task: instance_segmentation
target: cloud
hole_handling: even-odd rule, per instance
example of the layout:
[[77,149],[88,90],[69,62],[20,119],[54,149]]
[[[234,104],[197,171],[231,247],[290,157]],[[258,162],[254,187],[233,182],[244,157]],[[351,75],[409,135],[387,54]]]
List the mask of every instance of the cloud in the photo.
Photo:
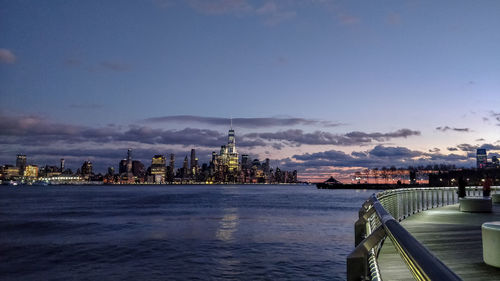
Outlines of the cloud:
[[16,59],[17,59],[15,55],[10,50],[6,49],[0,48],[0,63],[12,64],[15,63]]
[[459,149],[455,147],[447,147],[447,150],[452,151],[458,151]]
[[256,13],[260,15],[275,13],[278,11],[278,7],[275,2],[271,1],[264,3],[260,8],[256,9]]
[[449,130],[455,131],[458,132],[469,132],[473,131],[468,128],[454,128],[447,126],[440,127],[442,126],[438,127],[436,127],[436,130],[443,132],[445,132]]
[[498,126],[500,126],[500,113],[499,113],[492,111],[490,112],[490,116],[498,122],[497,125]]
[[[140,125],[133,125],[123,128],[112,125],[97,128],[52,122],[43,117],[37,116],[0,116],[0,120],[4,121],[0,123],[0,144],[41,145],[47,145],[55,142],[74,143],[92,142],[101,143],[109,143],[130,142],[146,144],[156,144],[189,146],[190,145],[216,148],[227,142],[227,135],[218,131],[208,129],[186,128],[179,130],[172,130],[158,129]],[[269,144],[259,139],[251,139],[242,137],[238,139],[238,146],[243,147],[247,147],[264,146]]]
[[422,156],[423,152],[413,151],[405,147],[387,147],[380,145],[376,145],[370,152],[369,150],[369,155],[377,157],[404,158],[409,158],[418,156]]
[[438,148],[432,148],[434,149],[429,149],[429,152],[434,153],[440,152],[440,149]]
[[335,150],[330,150],[321,152],[300,154],[282,160],[284,166],[289,168],[294,167],[298,168],[300,172],[312,168],[331,167],[329,168],[340,167],[345,167],[349,168],[360,167],[368,168],[396,166],[401,167],[436,164],[453,164],[472,165],[475,159],[469,155],[463,155],[451,154],[447,155],[438,153],[427,153],[409,149],[405,147],[392,147],[379,145],[368,151],[364,152],[355,151],[349,155],[344,152]]
[[[457,145],[457,148],[462,151],[467,152],[474,152],[478,149],[496,150],[500,150],[500,145],[496,145],[487,143],[480,145],[475,145],[469,144],[463,143],[465,144],[461,144]],[[450,148],[447,149],[450,150]]]
[[268,25],[276,25],[284,21],[294,18],[297,14],[296,11],[290,10],[282,10],[274,1],[265,2],[261,7],[256,9],[255,12],[256,14],[265,18],[264,22]]
[[[254,128],[273,127],[303,125],[315,125],[327,127],[333,127],[342,125],[343,124],[329,121],[301,118],[292,118],[265,117],[263,118],[232,118],[233,125],[236,127],[247,128]],[[143,122],[150,123],[196,123],[220,126],[229,126],[231,122],[231,118],[208,117],[189,115],[176,115],[172,116],[154,117],[143,120]]]
[[466,143],[457,145],[457,148],[462,151],[469,152],[474,151],[479,147],[474,145],[468,144],[464,144]]
[[367,145],[372,143],[375,141],[380,142],[389,140],[393,138],[405,138],[411,136],[420,135],[420,131],[413,131],[409,129],[401,129],[393,132],[385,133],[368,133],[356,131],[342,135],[321,131],[316,131],[312,133],[306,133],[299,129],[291,129],[285,131],[261,133],[251,133],[244,135],[244,137],[253,138],[258,138],[270,141],[282,141],[292,143],[298,145],[306,144],[309,145],[338,145],[342,146],[359,145]]

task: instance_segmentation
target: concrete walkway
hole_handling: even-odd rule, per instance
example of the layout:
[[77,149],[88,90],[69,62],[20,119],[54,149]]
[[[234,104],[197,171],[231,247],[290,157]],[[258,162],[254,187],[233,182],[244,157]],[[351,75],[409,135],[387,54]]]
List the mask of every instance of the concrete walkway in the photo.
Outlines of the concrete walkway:
[[[486,265],[483,261],[482,256],[481,224],[488,221],[500,221],[500,204],[493,204],[493,213],[465,213],[458,210],[457,204],[426,211],[413,215],[401,222],[402,226],[406,229],[419,241],[452,270],[464,280],[500,280],[500,269]],[[402,260],[389,239],[386,239],[378,259],[380,270],[383,280],[414,280],[406,265]]]

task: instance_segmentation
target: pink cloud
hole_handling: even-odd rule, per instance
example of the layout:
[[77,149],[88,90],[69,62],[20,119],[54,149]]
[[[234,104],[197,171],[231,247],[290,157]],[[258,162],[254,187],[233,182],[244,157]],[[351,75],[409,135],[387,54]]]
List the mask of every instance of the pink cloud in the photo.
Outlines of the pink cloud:
[[16,60],[16,56],[10,50],[1,48],[0,51],[0,63],[2,63],[13,64]]

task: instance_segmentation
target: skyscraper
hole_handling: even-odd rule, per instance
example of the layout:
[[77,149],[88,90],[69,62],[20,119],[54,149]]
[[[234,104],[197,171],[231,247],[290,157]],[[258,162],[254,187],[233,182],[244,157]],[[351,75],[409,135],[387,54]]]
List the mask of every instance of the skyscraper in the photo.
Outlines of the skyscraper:
[[175,169],[175,154],[171,153],[173,154],[170,154],[170,166],[173,172]]
[[151,175],[153,175],[155,184],[156,183],[164,183],[166,175],[166,158],[162,155],[156,155],[152,158],[151,171]]
[[227,156],[227,164],[230,172],[237,171],[239,167],[239,159],[238,154],[236,148],[235,137],[235,133],[232,127],[232,120],[231,123],[231,127],[228,134]]
[[191,153],[190,158],[191,162],[190,163],[190,168],[192,171],[195,167],[195,164],[196,160],[195,162],[196,156],[195,149],[191,149]]
[[186,154],[183,164],[182,171],[182,178],[187,178],[189,174],[188,173],[189,169],[188,160],[188,158]]
[[482,169],[487,167],[487,156],[486,149],[477,149],[476,155],[477,163],[477,169]]
[[87,180],[89,176],[92,175],[93,170],[92,168],[92,164],[90,160],[88,160],[84,162],[81,168],[81,173]]
[[129,148],[127,152],[127,158],[126,167],[127,173],[132,173],[132,149]]
[[62,158],[60,160],[60,172],[62,173],[64,172],[65,164],[65,160],[66,159]]
[[132,162],[132,172],[133,176],[140,178],[143,178],[145,174],[145,168],[144,164],[140,161],[139,160],[135,160],[133,161]]
[[241,168],[244,169],[249,169],[251,165],[249,157],[247,154],[243,154],[241,160]]
[[19,168],[20,174],[23,174],[26,166],[27,159],[26,155],[24,155],[18,154],[16,160],[16,167]]
[[151,170],[151,174],[156,175],[161,175],[165,176],[166,168],[166,160],[164,156],[162,155],[155,155],[152,159]]

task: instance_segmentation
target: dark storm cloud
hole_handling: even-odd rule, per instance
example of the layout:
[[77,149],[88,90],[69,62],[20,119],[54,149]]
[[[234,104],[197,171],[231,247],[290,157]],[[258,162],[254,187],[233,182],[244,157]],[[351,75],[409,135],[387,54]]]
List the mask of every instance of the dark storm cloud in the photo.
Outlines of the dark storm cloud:
[[[457,145],[457,148],[462,151],[467,152],[475,152],[477,148],[478,149],[496,150],[500,150],[500,145],[490,144],[488,143],[480,145],[465,144],[466,143]],[[450,148],[447,149],[450,150]]]
[[447,150],[452,151],[458,151],[459,149],[455,147],[447,147]]
[[353,152],[349,155],[341,151],[331,150],[314,153],[307,153],[298,155],[294,155],[291,159],[284,159],[283,162],[287,167],[295,165],[302,168],[333,167],[361,167],[370,168],[387,166],[406,167],[410,165],[445,164],[453,164],[460,163],[466,165],[472,164],[473,160],[470,155],[460,155],[454,154],[446,155],[438,153],[427,153],[419,151],[411,150],[405,147],[390,147],[379,145],[368,151],[364,152]]
[[472,131],[468,128],[457,128],[446,126],[441,127],[440,125],[440,127],[436,127],[436,130],[443,132],[450,131],[448,130],[459,132],[470,132]]
[[464,144],[466,143],[457,145],[457,148],[462,151],[469,152],[476,150],[478,147],[474,145],[468,144]]
[[[104,127],[96,128],[52,122],[43,117],[35,116],[21,116],[17,117],[5,116],[0,116],[0,143],[5,144],[36,145],[47,145],[56,142],[72,143],[70,144],[89,142],[103,143],[124,142],[133,142],[146,144],[187,145],[212,147],[216,148],[227,142],[227,135],[218,131],[208,129],[188,128],[177,130],[172,130],[158,129],[145,126],[131,125],[125,128],[112,125]],[[268,144],[260,139],[255,139],[242,137],[238,139],[238,147],[247,147],[264,146]]]
[[433,162],[450,162],[454,163],[456,162],[469,160],[472,158],[468,155],[464,155],[452,154],[447,155],[439,154],[429,154],[428,157],[431,157],[427,159]]
[[394,132],[384,133],[368,133],[356,131],[341,135],[322,131],[316,131],[312,133],[306,133],[299,129],[291,129],[285,131],[261,133],[252,133],[244,135],[244,137],[251,138],[257,138],[272,141],[282,141],[302,145],[300,144],[317,145],[339,145],[343,146],[356,145],[366,145],[376,141],[380,142],[389,140],[393,138],[404,138],[411,136],[420,135],[420,131],[414,131],[407,129],[401,129]]
[[[293,118],[266,117],[262,118],[233,118],[232,121],[234,126],[244,128],[253,128],[274,127],[304,125],[315,125],[329,127],[339,126],[342,124],[334,122],[319,120],[300,118]],[[146,119],[143,122],[164,123],[196,123],[221,126],[229,126],[231,122],[231,118],[210,117],[187,115],[176,115],[172,116],[155,117]]]
[[405,147],[387,147],[380,145],[378,145],[368,152],[371,156],[380,157],[404,158],[410,158],[412,157],[421,156],[423,152],[413,151]]

